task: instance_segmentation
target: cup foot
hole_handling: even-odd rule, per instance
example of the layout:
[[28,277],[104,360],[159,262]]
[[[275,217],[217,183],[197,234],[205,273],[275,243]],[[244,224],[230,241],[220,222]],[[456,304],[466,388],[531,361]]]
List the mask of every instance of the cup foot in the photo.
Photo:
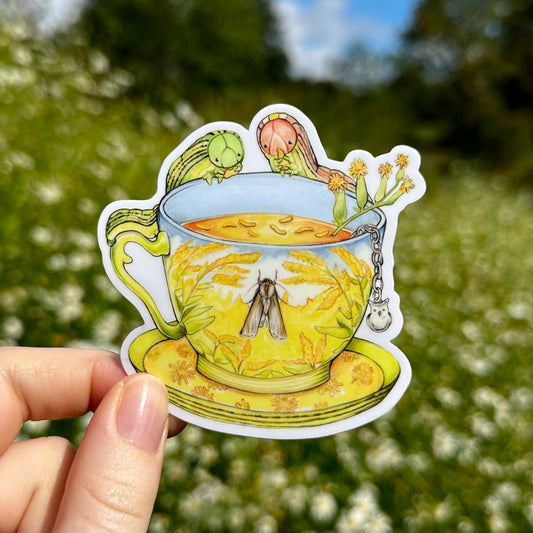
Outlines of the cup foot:
[[245,391],[266,394],[284,394],[304,391],[321,385],[327,382],[330,378],[330,374],[331,362],[321,366],[315,369],[301,374],[276,378],[263,378],[247,376],[234,373],[221,368],[205,358],[199,355],[197,362],[197,369],[200,374],[207,378],[226,386]]

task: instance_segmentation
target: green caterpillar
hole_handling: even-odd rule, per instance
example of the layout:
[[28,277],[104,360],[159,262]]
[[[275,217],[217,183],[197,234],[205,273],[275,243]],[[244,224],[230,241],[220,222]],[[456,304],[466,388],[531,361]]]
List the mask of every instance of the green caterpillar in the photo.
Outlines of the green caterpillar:
[[[166,177],[166,193],[183,184],[196,179],[205,179],[210,186],[215,177],[219,183],[224,179],[230,177],[241,171],[244,154],[244,147],[240,136],[234,132],[223,130],[215,130],[198,139],[179,156],[171,165]],[[153,237],[158,233],[157,220],[158,204],[152,208],[143,210],[123,208],[116,211],[111,214],[106,225],[106,235],[108,242],[112,243],[118,233],[130,229],[131,225],[135,226],[140,225],[144,227],[146,236]]]

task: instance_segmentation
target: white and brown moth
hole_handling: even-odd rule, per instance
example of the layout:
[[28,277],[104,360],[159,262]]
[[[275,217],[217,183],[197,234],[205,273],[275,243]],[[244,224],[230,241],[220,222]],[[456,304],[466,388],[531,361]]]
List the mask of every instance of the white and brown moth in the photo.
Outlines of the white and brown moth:
[[245,338],[254,338],[257,334],[260,327],[266,326],[274,339],[280,342],[286,341],[287,335],[280,307],[280,300],[276,288],[276,279],[272,280],[268,278],[261,279],[261,274],[259,273],[256,292],[251,302],[251,305],[239,335]]

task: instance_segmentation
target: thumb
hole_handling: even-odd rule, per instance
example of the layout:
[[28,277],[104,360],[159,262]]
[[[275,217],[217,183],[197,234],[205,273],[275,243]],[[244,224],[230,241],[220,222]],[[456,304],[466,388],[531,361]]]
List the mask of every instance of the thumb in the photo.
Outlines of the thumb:
[[158,488],[167,430],[168,410],[168,394],[161,381],[147,374],[138,374],[124,379],[115,385],[104,398],[94,414],[71,467],[55,525],[55,531],[147,531]]

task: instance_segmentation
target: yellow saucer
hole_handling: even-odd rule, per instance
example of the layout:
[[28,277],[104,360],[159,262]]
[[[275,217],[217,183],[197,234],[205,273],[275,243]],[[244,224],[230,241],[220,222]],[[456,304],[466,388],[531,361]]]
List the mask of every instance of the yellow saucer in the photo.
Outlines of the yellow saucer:
[[158,377],[164,382],[168,390],[171,403],[186,411],[207,419],[227,423],[241,424],[264,428],[301,428],[319,426],[346,419],[362,412],[380,403],[387,395],[397,380],[400,373],[400,365],[394,356],[382,347],[365,340],[353,339],[346,348],[332,363],[329,380],[317,387],[295,393],[277,394],[243,391],[220,384],[205,377],[196,370],[198,355],[185,338],[177,340],[166,339],[157,329],[142,334],[133,341],[128,350],[130,360],[137,371],[145,371]]

